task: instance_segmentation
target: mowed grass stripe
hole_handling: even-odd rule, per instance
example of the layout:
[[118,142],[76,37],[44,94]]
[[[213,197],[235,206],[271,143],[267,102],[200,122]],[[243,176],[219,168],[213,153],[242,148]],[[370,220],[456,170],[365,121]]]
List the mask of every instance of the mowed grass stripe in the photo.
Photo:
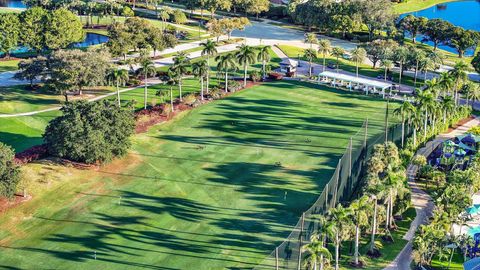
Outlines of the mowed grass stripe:
[[80,171],[48,164],[32,164],[27,167],[38,174],[59,174],[47,190],[34,195],[34,199],[0,217],[0,226],[6,233],[0,233],[0,265],[13,266],[23,269],[40,268],[75,269],[133,269],[138,268],[161,269],[224,269],[252,267],[259,262],[288,235],[300,216],[316,199],[329,179],[339,158],[348,144],[348,138],[357,132],[366,117],[371,117],[372,128],[371,135],[379,131],[384,118],[385,101],[305,83],[281,81],[269,83],[239,92],[229,97],[180,114],[175,120],[154,127],[147,133],[134,136],[132,153],[124,160],[117,161],[96,171]]

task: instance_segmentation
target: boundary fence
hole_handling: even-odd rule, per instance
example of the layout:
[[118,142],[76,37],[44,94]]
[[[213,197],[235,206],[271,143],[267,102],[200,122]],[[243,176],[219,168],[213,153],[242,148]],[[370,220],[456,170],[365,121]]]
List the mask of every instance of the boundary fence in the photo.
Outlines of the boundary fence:
[[[398,145],[401,141],[402,135],[402,123],[390,125],[389,121],[388,104],[387,106],[384,123],[378,124],[369,123],[369,119],[365,120],[362,126],[355,135],[350,138],[350,141],[343,155],[339,160],[336,168],[331,178],[316,201],[309,209],[304,212],[288,237],[268,256],[259,264],[252,269],[257,270],[300,270],[305,268],[302,261],[304,255],[301,249],[304,244],[308,243],[311,235],[318,230],[319,223],[315,217],[319,214],[325,214],[339,203],[349,201],[359,194],[358,192],[362,185],[362,179],[364,175],[367,162],[371,154],[374,145],[380,143],[389,141],[394,142]],[[409,136],[412,130],[406,126],[404,137]],[[369,136],[370,130],[376,129],[375,136]]]

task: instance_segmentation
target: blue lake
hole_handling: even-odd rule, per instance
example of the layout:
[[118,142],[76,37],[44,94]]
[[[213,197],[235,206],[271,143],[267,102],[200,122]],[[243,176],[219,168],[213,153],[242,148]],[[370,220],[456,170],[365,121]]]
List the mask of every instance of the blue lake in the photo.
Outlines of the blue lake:
[[[448,21],[457,26],[467,29],[471,30],[480,31],[480,1],[476,0],[468,0],[466,1],[462,1],[452,2],[436,5],[426,9],[420,11],[404,14],[403,13],[401,17],[411,14],[415,16],[419,16],[429,18],[427,19],[432,19],[436,18],[441,19]],[[446,50],[451,52],[456,53],[456,49],[443,45],[439,46],[439,47]],[[465,55],[472,55],[474,51],[470,51]],[[416,40],[421,40],[422,36],[418,36]]]
[[26,8],[25,4],[20,0],[0,0],[0,7],[18,8]]
[[[70,47],[77,48],[86,48],[90,46],[95,45],[102,44],[107,42],[109,38],[106,36],[94,33],[86,33],[86,35],[84,41],[76,43],[70,45]],[[24,53],[29,51],[29,49],[25,47],[21,47],[11,52],[12,54],[19,53]]]

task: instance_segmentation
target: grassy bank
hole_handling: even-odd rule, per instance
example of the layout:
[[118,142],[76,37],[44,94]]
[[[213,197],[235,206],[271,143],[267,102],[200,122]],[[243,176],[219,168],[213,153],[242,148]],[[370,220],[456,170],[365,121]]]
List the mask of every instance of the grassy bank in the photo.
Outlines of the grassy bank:
[[402,3],[395,4],[393,8],[396,14],[400,14],[412,12],[422,10],[438,4],[457,1],[459,0],[408,0]]

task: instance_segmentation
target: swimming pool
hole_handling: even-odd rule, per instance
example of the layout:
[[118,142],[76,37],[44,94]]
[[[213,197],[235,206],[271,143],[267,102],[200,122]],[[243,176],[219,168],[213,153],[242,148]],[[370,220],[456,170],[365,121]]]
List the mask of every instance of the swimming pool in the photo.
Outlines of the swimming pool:
[[480,204],[475,204],[471,207],[467,208],[466,212],[467,210],[467,214],[468,212],[471,216],[472,215],[480,213]]

